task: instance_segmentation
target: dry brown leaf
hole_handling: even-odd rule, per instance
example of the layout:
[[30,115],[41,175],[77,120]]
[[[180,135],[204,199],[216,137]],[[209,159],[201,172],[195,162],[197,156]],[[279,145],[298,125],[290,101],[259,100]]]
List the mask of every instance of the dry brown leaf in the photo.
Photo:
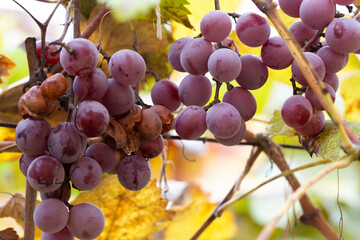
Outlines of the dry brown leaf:
[[0,240],[18,240],[19,238],[18,234],[16,232],[13,228],[7,228],[1,231],[0,232]]
[[80,193],[79,196],[71,203],[74,204],[85,202],[89,202],[94,204],[100,208],[104,214],[105,218],[105,228],[103,232],[96,240],[106,239],[119,240],[124,240],[141,239],[151,235],[163,228],[171,220],[175,213],[172,211],[166,210],[167,200],[161,198],[161,189],[157,188],[155,180],[151,180],[149,184],[143,189],[139,191],[131,191],[127,190],[120,185],[116,176],[110,176],[102,180],[97,188],[89,192]]
[[19,193],[16,193],[0,206],[0,216],[1,218],[6,217],[10,217],[15,219],[19,224],[23,225],[24,220],[25,200],[25,196]]
[[1,77],[6,77],[10,76],[9,72],[8,71],[16,67],[16,64],[10,59],[2,54],[0,54],[0,83],[4,82],[2,81]]

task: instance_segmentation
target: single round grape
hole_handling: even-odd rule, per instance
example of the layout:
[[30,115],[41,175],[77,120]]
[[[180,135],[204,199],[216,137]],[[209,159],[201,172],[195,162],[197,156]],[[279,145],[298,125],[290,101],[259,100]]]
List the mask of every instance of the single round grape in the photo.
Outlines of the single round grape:
[[238,144],[244,139],[246,131],[246,126],[244,121],[241,121],[241,125],[240,128],[236,134],[232,137],[227,139],[217,138],[216,139],[217,141],[226,146],[233,146]]
[[74,124],[71,122],[63,122],[52,129],[48,139],[48,149],[51,155],[52,156],[58,159],[64,163],[71,163],[77,161],[82,153],[86,149],[83,149],[83,139],[79,135],[76,130]]
[[57,73],[49,77],[42,83],[40,87],[41,91],[46,98],[53,99],[58,99],[63,95],[65,94],[68,88],[68,80],[61,73]]
[[355,2],[357,1],[355,0],[332,0],[333,2],[339,5],[346,6],[354,3]]
[[70,232],[68,228],[69,227],[65,227],[65,228],[58,232],[54,233],[48,233],[42,232],[41,236],[41,240],[74,240],[74,237]]
[[240,129],[242,119],[238,111],[235,107],[228,103],[222,102],[223,103],[218,103],[212,106],[208,111],[206,117],[206,123],[207,127],[214,136],[218,138],[224,138],[224,139],[233,137]]
[[224,12],[220,10],[215,10],[208,12],[202,19],[200,25],[200,30],[203,37],[207,40],[211,42],[219,42],[223,40],[230,34],[232,26],[231,20],[227,13]]
[[178,89],[178,94],[181,101],[184,105],[188,106],[192,105],[203,106],[209,101],[212,93],[212,86],[210,81],[207,77],[200,75],[192,75],[190,74],[185,77],[181,82]]
[[337,19],[330,23],[325,32],[325,37],[326,41],[330,48],[337,52],[345,54],[351,53],[357,51],[360,47],[360,23],[354,19],[346,17],[342,17]]
[[192,40],[192,38],[188,37],[183,37],[174,42],[170,47],[168,53],[168,61],[171,66],[176,70],[182,72],[186,72],[184,68],[182,66],[180,60],[180,55],[183,48],[188,42]]
[[[291,24],[289,28],[289,32],[292,33],[295,38],[302,48],[303,47],[304,47],[307,42],[314,36],[316,35],[317,31],[307,26],[300,20],[298,20]],[[318,44],[319,43],[319,39],[315,40],[312,45],[314,46]]]
[[86,76],[82,77],[75,77],[73,84],[73,88],[74,90],[75,96],[81,99],[82,100],[92,100],[101,101],[108,89],[108,81],[107,77],[104,72],[97,68],[95,68],[93,72]]
[[255,114],[256,113],[257,105],[255,98],[248,90],[242,87],[235,87],[225,93],[223,97],[223,101],[232,105],[238,110],[243,120],[246,121],[250,120]]
[[43,155],[37,158],[32,161],[28,168],[27,175],[27,179],[30,185],[36,190],[40,192],[50,192],[54,191],[59,188],[64,180],[65,176],[65,171],[63,166],[60,161],[50,156]]
[[242,68],[242,66],[241,61],[239,55],[234,51],[226,48],[222,48],[213,52],[210,56],[208,60],[208,67],[209,71],[213,77],[217,80],[221,82],[229,82],[233,80],[239,75]]
[[281,114],[282,118],[287,125],[293,128],[299,128],[304,126],[309,123],[312,117],[313,113],[313,108],[311,104],[305,97],[299,95],[295,95],[288,98],[283,105],[281,110]]
[[20,157],[19,162],[19,166],[21,171],[26,178],[27,174],[27,170],[32,161],[38,157],[40,156],[36,155],[38,156],[31,156],[25,153],[21,153],[23,154]]
[[287,0],[279,0],[278,2],[281,10],[289,16],[296,18],[299,18],[300,16],[299,9],[300,11],[300,6],[303,0],[295,0],[291,1]]
[[73,185],[78,189],[82,191],[94,189],[100,182],[102,178],[102,170],[98,162],[95,160],[91,158],[87,157],[82,157],[76,162],[71,165],[70,172],[70,178]]
[[336,93],[339,87],[339,80],[336,74],[325,74],[325,76],[323,80],[323,82],[329,84]]
[[55,233],[60,231],[66,227],[69,218],[69,214],[67,206],[61,201],[57,199],[51,198],[53,199],[48,199],[44,200],[37,205],[34,211],[33,215],[34,223],[41,231],[49,233]]
[[[304,52],[305,57],[309,62],[312,66],[319,80],[323,79],[325,75],[325,66],[322,60],[319,56],[314,53],[310,52]],[[307,82],[300,69],[296,61],[294,60],[291,67],[292,74],[295,80],[300,84],[304,86],[308,86]]]
[[335,14],[335,7],[332,0],[303,0],[300,6],[300,17],[303,23],[309,27],[316,30],[320,30],[326,28],[330,23],[333,19]]
[[76,106],[72,113],[72,120],[78,132],[83,135],[87,137],[97,137],[104,133],[107,129],[109,124],[109,114],[105,106],[100,103],[96,101],[90,100],[85,100]]
[[175,130],[180,137],[184,139],[191,140],[198,138],[205,132],[207,128],[206,123],[206,111],[200,107],[198,106],[190,106],[186,108],[182,109],[175,119]]
[[[52,66],[56,64],[60,59],[60,54],[58,53],[54,55],[53,56],[52,52],[57,52],[59,49],[60,48],[54,45],[49,45],[50,42],[49,41],[45,41],[45,46],[49,47],[48,48],[45,53],[45,57],[46,63],[47,63]],[[40,62],[41,62],[41,40],[37,40],[39,41],[36,41],[36,52]]]
[[263,45],[268,39],[270,35],[270,26],[267,20],[263,17],[257,14],[249,12],[241,15],[238,20],[236,26],[236,32],[241,42],[248,46],[253,47],[257,47]]
[[107,144],[103,143],[94,143],[87,148],[85,153],[85,157],[89,157],[97,161],[102,169],[103,172],[105,173],[111,170],[115,164],[116,161],[115,156],[113,149],[108,146]]
[[[314,109],[320,111],[324,110],[324,109],[317,98],[314,92],[308,87],[305,92],[305,96],[309,101],[312,105]],[[327,90],[330,94],[331,97],[334,103],[335,99],[336,94],[333,88],[328,84],[324,82],[324,84]]]
[[214,49],[213,45],[208,41],[199,37],[188,42],[183,48],[181,52],[180,57],[181,64],[184,70],[189,73],[195,75],[202,75],[208,72],[208,60]]
[[162,125],[162,129],[161,133],[163,134],[169,132],[173,127],[174,117],[169,109],[161,105],[155,105],[149,108],[156,112],[156,114],[160,117]]
[[151,176],[151,170],[149,162],[141,155],[137,154],[138,155],[134,155],[128,156],[121,160],[118,166],[117,174],[120,184],[125,188],[132,191],[137,191],[145,187],[149,183]]
[[144,78],[146,69],[146,65],[144,60],[140,54],[132,50],[127,49],[123,49],[114,53],[111,57],[109,63],[109,70],[112,77],[117,81],[122,84],[127,85],[133,85],[138,83]]
[[325,124],[325,120],[324,113],[321,111],[316,111],[309,123],[304,126],[300,128],[296,128],[295,130],[299,135],[306,136],[313,136],[319,133],[324,128]]
[[40,86],[37,85],[32,87],[23,95],[24,97],[25,103],[27,108],[33,113],[40,115],[46,113],[48,106],[49,103],[48,102],[46,98],[42,92]]
[[242,65],[242,69],[240,73],[236,78],[236,81],[243,87],[250,90],[254,90],[258,89],[263,86],[266,82],[268,78],[268,70],[266,66],[261,59],[257,56],[250,54],[245,54],[240,57],[240,58]]
[[261,58],[264,64],[269,67],[277,70],[284,69],[290,66],[293,61],[293,57],[290,52],[283,39],[279,36],[274,36],[276,37],[272,37],[262,46],[261,51]]
[[98,63],[99,58],[99,54],[96,46],[90,41],[86,39],[82,38],[76,38],[67,43],[68,48],[72,49],[72,53],[68,53],[67,49],[63,48],[60,53],[60,62],[65,71],[70,74],[76,76],[85,76],[91,73],[96,67]]
[[141,155],[145,157],[146,158],[154,158],[160,155],[162,152],[164,148],[164,141],[161,135],[160,135],[155,139],[154,140],[142,139],[141,142],[140,151]]
[[22,152],[33,156],[42,154],[46,149],[48,144],[47,143],[49,135],[51,131],[50,124],[46,120],[42,119],[31,118],[27,118],[20,121],[17,125],[15,132],[15,140],[18,147]]
[[172,113],[180,107],[181,103],[178,93],[178,89],[177,85],[173,82],[169,80],[164,80],[159,81],[154,84],[151,90],[151,98],[154,105],[161,105],[167,107]]
[[130,85],[124,85],[120,83],[118,83],[115,79],[111,78],[108,81],[109,85],[108,89],[104,97],[102,98],[104,106],[106,107],[110,115],[113,116],[120,115],[127,112],[135,102],[135,98],[134,93]]
[[161,134],[162,128],[162,123],[160,118],[156,113],[156,112],[151,109],[142,109],[142,114],[141,121],[136,125],[136,129],[139,131],[141,137],[144,139],[154,140],[155,139]]
[[83,202],[85,203],[80,203],[71,208],[69,215],[68,227],[72,235],[73,235],[77,238],[84,240],[89,240],[94,239],[99,236],[102,232],[104,228],[105,224],[105,218],[102,212],[98,207],[93,204]]
[[41,201],[42,200],[44,200],[52,198],[58,199],[63,201],[67,201],[70,199],[71,195],[71,188],[70,183],[69,181],[65,181],[59,188],[54,191],[50,192],[40,192]]
[[330,46],[326,46],[319,49],[316,54],[323,60],[325,66],[325,70],[327,74],[330,74],[338,72],[345,67],[347,63],[349,58],[349,54],[344,54],[336,52],[329,47]]

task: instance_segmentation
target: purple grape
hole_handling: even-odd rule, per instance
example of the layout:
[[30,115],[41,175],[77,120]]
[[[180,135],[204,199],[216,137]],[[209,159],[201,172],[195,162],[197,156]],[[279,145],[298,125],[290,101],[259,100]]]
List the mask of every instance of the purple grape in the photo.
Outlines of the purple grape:
[[239,75],[242,68],[242,66],[241,61],[239,55],[234,51],[226,48],[222,48],[213,52],[210,56],[208,60],[208,67],[209,71],[213,77],[217,80],[221,82],[229,82],[233,80]]
[[63,201],[67,201],[70,199],[71,195],[71,187],[69,181],[65,181],[59,188],[54,191],[50,192],[40,192],[40,196],[42,200],[50,199],[51,198],[55,198]]
[[146,158],[154,158],[160,155],[162,152],[164,148],[164,141],[161,135],[159,135],[156,139],[152,140],[142,139],[141,142],[140,151],[142,156],[143,156]]
[[330,23],[333,19],[335,14],[335,7],[332,0],[303,0],[303,1],[300,6],[300,17],[303,23],[309,27],[316,30],[320,30],[326,28]]
[[32,156],[31,156],[25,153],[21,153],[23,154],[20,157],[19,162],[19,166],[21,171],[26,178],[27,174],[27,171],[29,166],[33,160],[42,155]]
[[262,46],[261,51],[261,57],[264,64],[269,67],[277,70],[284,69],[290,66],[293,61],[293,57],[290,52],[283,39],[280,36],[270,37],[269,40]]
[[354,3],[355,2],[357,1],[355,0],[332,0],[333,2],[339,5],[346,6]]
[[30,185],[36,190],[40,192],[52,192],[59,188],[64,180],[65,176],[65,171],[63,166],[60,161],[50,156],[41,156],[37,158],[32,161],[28,168],[27,175],[27,179]]
[[[45,55],[46,63],[47,63],[52,66],[56,64],[60,59],[60,55],[58,52],[57,54],[53,56],[51,53],[58,50],[60,48],[57,46],[53,45],[49,45],[50,42],[46,41],[45,42],[45,46],[49,47],[48,48],[45,53]],[[36,41],[36,51],[38,58],[39,56],[39,60],[41,63],[41,40],[37,40],[39,41]]]
[[232,26],[231,20],[227,13],[224,12],[220,10],[215,10],[208,12],[202,19],[200,25],[200,30],[203,37],[207,40],[211,42],[220,42],[222,41],[230,34]]
[[78,132],[84,136],[89,137],[97,137],[104,133],[107,129],[109,124],[109,114],[105,106],[100,103],[96,101],[90,100],[85,100],[76,106],[72,113],[72,120]]
[[250,92],[246,89],[242,87],[234,87],[234,88],[226,92],[223,97],[223,101],[232,105],[238,110],[243,120],[246,121],[250,120],[255,114],[256,113],[257,105],[256,101],[254,97],[251,92]]
[[51,155],[52,156],[58,159],[64,163],[71,163],[77,161],[84,150],[83,139],[79,135],[76,130],[73,123],[69,122],[63,122],[55,127],[51,132],[48,139],[48,149]]
[[[325,75],[325,66],[321,58],[317,55],[311,52],[304,52],[305,57],[309,62],[312,66],[319,80],[323,79]],[[307,82],[300,69],[296,61],[294,60],[291,67],[292,74],[295,80],[300,84],[304,86],[308,86]]]
[[180,137],[184,139],[191,140],[198,138],[205,132],[207,128],[206,123],[206,111],[200,107],[198,106],[190,106],[186,108],[182,109],[175,119],[175,130]]
[[360,47],[360,23],[352,18],[343,17],[337,19],[330,23],[325,32],[325,37],[326,41],[330,48],[339,53],[348,54],[357,51]]
[[325,76],[323,80],[323,82],[329,84],[335,92],[337,92],[339,85],[339,80],[336,74],[325,74]]
[[[304,47],[307,42],[314,36],[316,35],[317,31],[307,26],[300,20],[298,20],[291,24],[289,28],[290,33],[292,33],[295,38],[302,48],[303,47]],[[319,39],[317,39],[312,45],[314,46],[318,44],[319,43]]]
[[109,70],[112,77],[117,81],[122,84],[127,85],[133,85],[138,83],[144,78],[146,69],[146,65],[144,60],[140,54],[132,50],[127,49],[123,49],[114,53],[111,57],[109,63]]
[[102,170],[98,162],[95,160],[91,158],[87,157],[82,157],[76,162],[71,165],[70,172],[70,178],[73,185],[78,189],[82,191],[94,189],[100,182],[102,178]]
[[125,188],[132,191],[137,191],[145,187],[149,183],[151,176],[151,171],[149,162],[141,155],[137,154],[138,155],[133,155],[126,157],[119,162],[117,173],[118,179],[121,185]]
[[325,46],[318,50],[316,54],[323,60],[325,66],[325,70],[327,74],[330,74],[338,72],[345,67],[348,61],[350,55],[346,54],[338,53],[333,50],[328,46]]
[[300,128],[297,128],[295,129],[297,133],[303,136],[313,136],[317,134],[324,128],[325,124],[325,120],[324,113],[321,111],[317,111],[313,116],[308,124]]
[[89,203],[80,203],[72,207],[69,214],[68,228],[72,235],[73,235],[77,238],[85,240],[89,240],[94,239],[99,236],[102,232],[105,226],[105,218],[102,212],[98,207],[93,204]]
[[170,47],[168,53],[168,60],[170,65],[176,70],[182,72],[186,72],[184,68],[182,66],[180,60],[180,55],[183,48],[188,42],[192,40],[192,38],[188,37],[183,37],[174,42]]
[[244,139],[246,131],[246,126],[244,121],[241,121],[241,125],[239,130],[238,131],[233,137],[226,139],[216,138],[217,141],[226,146],[233,146],[238,144]]
[[60,231],[66,227],[69,218],[69,214],[67,206],[61,201],[57,199],[51,198],[53,199],[48,199],[44,200],[37,205],[34,211],[33,216],[34,222],[37,227],[42,231],[48,233],[55,233]]
[[74,92],[76,97],[80,98],[82,100],[92,100],[101,101],[102,97],[104,96],[108,89],[108,82],[107,77],[104,72],[97,68],[95,68],[93,72],[83,77],[75,77],[73,84]]
[[266,66],[259,57],[251,54],[244,54],[246,55],[242,55],[240,59],[242,64],[242,69],[240,73],[236,78],[236,81],[243,87],[250,90],[255,90],[263,86],[266,82],[268,78],[268,70]]
[[99,59],[99,54],[96,46],[90,41],[86,39],[82,38],[76,38],[67,43],[67,45],[73,52],[72,54],[68,52],[64,47],[60,53],[60,62],[65,71],[70,74],[76,76],[85,76],[90,74],[96,67],[98,63]]
[[88,147],[85,153],[85,157],[89,157],[97,161],[102,169],[104,173],[108,172],[114,167],[116,160],[115,155],[113,149],[108,146],[107,144],[103,143],[94,143]]
[[299,95],[295,95],[288,98],[283,105],[281,110],[281,114],[282,118],[287,125],[293,128],[299,128],[304,126],[309,123],[312,117],[313,113],[313,108],[311,104],[305,97]]
[[282,11],[288,15],[295,18],[299,18],[300,16],[299,9],[300,11],[300,6],[303,0],[295,0],[291,1],[287,0],[279,0],[279,5]]
[[120,115],[126,113],[134,103],[135,101],[135,96],[131,86],[122,84],[117,82],[115,79],[111,78],[107,81],[109,82],[109,86],[108,90],[102,100],[104,105],[107,109],[110,115],[113,116]]
[[206,123],[207,127],[210,131],[215,137],[224,139],[233,137],[240,129],[242,119],[238,111],[235,107],[228,103],[222,102],[223,103],[218,103],[212,106],[208,111],[206,117]]
[[178,89],[177,85],[173,82],[169,80],[163,80],[158,81],[154,84],[151,90],[151,98],[154,105],[161,105],[167,108],[172,112],[176,110],[180,107],[181,103],[178,93]]
[[42,119],[31,118],[27,118],[20,121],[17,125],[15,132],[15,140],[17,145],[21,152],[25,153],[32,156],[41,154],[46,151],[48,137],[51,131],[50,124],[46,120]]
[[65,228],[58,232],[54,233],[48,233],[42,232],[41,236],[41,240],[74,240],[74,237],[70,232],[68,228],[69,227],[65,227]]
[[[305,92],[305,96],[309,101],[312,105],[314,109],[320,111],[324,110],[324,109],[317,98],[314,92],[308,87]],[[325,83],[324,84],[327,90],[330,94],[333,101],[334,103],[335,99],[335,92],[334,90],[329,84]]]
[[178,89],[178,94],[181,101],[184,105],[188,106],[192,105],[203,106],[209,101],[212,93],[212,86],[210,81],[207,77],[200,75],[192,75],[190,74],[185,77],[181,82]]
[[180,57],[181,64],[184,70],[189,73],[195,75],[202,75],[208,72],[208,60],[214,49],[213,45],[208,41],[199,37],[188,42],[183,48],[181,52]]
[[245,13],[240,16],[237,22],[236,27],[236,32],[241,42],[248,46],[253,47],[257,47],[263,45],[268,39],[270,35],[270,26],[267,20],[263,17],[257,14],[253,13]]

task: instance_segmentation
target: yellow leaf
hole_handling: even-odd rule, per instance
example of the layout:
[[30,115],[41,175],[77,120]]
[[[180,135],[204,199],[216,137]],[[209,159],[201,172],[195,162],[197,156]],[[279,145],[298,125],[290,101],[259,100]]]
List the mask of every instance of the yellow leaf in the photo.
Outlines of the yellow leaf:
[[166,222],[172,219],[175,213],[172,211],[166,210],[167,200],[161,198],[161,189],[157,188],[155,180],[151,180],[149,184],[143,189],[139,191],[131,191],[127,190],[120,185],[116,176],[109,176],[102,180],[99,186],[90,192],[80,193],[76,199],[71,203],[74,204],[85,202],[89,202],[94,204],[100,208],[104,214],[105,218],[105,229],[97,239],[125,240],[138,239],[144,238],[160,230],[164,227]]
[[24,219],[25,202],[25,198],[21,193],[16,193],[0,206],[0,218],[6,217],[10,217],[15,219],[19,224],[23,225]]
[[269,72],[268,81],[279,81],[287,84],[291,86],[292,84],[290,80],[292,76],[291,70],[291,66],[285,69],[280,70],[276,70],[269,68],[268,67]]
[[0,54],[0,83],[2,83],[3,82],[1,78],[2,77],[9,77],[10,75],[8,71],[16,67],[15,63],[13,61],[2,54]]
[[350,54],[350,58],[346,68],[340,72],[339,77],[342,81],[340,88],[340,93],[344,101],[345,109],[345,119],[351,121],[358,121],[360,118],[360,95],[358,94],[360,91],[360,84],[359,80],[360,72],[360,62],[354,54]]
[[360,5],[360,0],[357,0],[357,2],[356,0],[354,4],[356,5]]
[[[15,129],[9,128],[0,127],[0,143],[5,143],[4,146],[5,147],[12,146],[11,142],[14,142],[15,140]],[[4,153],[0,153],[0,162],[5,161],[10,161],[19,159],[21,153],[5,152]],[[2,144],[0,144],[0,149],[3,149]]]
[[233,39],[237,46],[240,54],[242,55],[247,54],[252,54],[260,57],[261,47],[250,47],[242,43],[239,39],[236,33],[236,31],[232,31],[229,37]]
[[[195,197],[191,204],[190,204],[182,210],[177,213],[177,215],[167,228],[166,227],[165,234],[165,240],[179,240],[190,239],[202,225],[206,220],[216,206],[217,204],[210,203],[204,195],[196,194],[197,197]],[[222,240],[231,239],[235,236],[237,229],[235,222],[234,216],[230,212],[226,211],[219,218],[215,219],[213,223],[200,235],[199,240]]]

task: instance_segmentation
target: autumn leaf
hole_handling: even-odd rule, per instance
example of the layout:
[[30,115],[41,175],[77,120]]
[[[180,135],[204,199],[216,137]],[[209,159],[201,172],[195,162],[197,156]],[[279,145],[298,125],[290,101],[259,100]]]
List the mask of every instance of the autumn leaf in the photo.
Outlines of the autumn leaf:
[[8,71],[16,67],[16,65],[13,61],[2,54],[0,54],[0,83],[2,83],[3,82],[1,78],[4,77],[9,77],[10,75]]
[[[165,240],[179,240],[190,239],[196,232],[206,220],[216,206],[217,204],[209,202],[207,197],[202,193],[198,192],[193,195],[193,201],[188,205],[178,212],[174,219],[166,229],[164,234],[165,236]],[[213,223],[200,235],[199,240],[222,240],[231,239],[235,236],[237,229],[234,216],[229,211],[225,211],[219,218],[215,219]]]
[[18,160],[21,154],[22,153],[10,152],[8,147],[11,147],[11,149],[17,149],[16,145],[15,144],[15,129],[9,128],[0,127],[0,143],[4,143],[6,143],[4,147],[5,148],[6,148],[8,152],[1,152],[3,148],[2,145],[3,144],[0,144],[0,162],[5,161],[9,161]]
[[3,240],[18,240],[19,238],[18,234],[16,232],[13,228],[7,228],[5,229],[0,231],[0,239]]
[[13,195],[5,202],[0,206],[0,218],[6,217],[10,217],[15,219],[20,225],[23,225],[24,219],[25,202],[25,198],[22,194],[18,193],[16,193]]
[[93,190],[89,192],[80,193],[76,199],[71,203],[74,204],[85,202],[89,202],[94,204],[100,208],[104,214],[105,218],[105,229],[97,239],[127,240],[144,238],[162,229],[175,214],[174,211],[166,210],[167,200],[161,198],[161,189],[156,187],[155,180],[151,180],[149,184],[143,189],[139,191],[131,191],[127,190],[120,185],[116,176],[109,176],[102,180],[99,186]]
[[282,136],[292,137],[296,136],[296,133],[294,129],[286,125],[282,119],[280,110],[275,110],[271,119],[270,122],[268,129],[268,134],[273,137],[281,135]]

